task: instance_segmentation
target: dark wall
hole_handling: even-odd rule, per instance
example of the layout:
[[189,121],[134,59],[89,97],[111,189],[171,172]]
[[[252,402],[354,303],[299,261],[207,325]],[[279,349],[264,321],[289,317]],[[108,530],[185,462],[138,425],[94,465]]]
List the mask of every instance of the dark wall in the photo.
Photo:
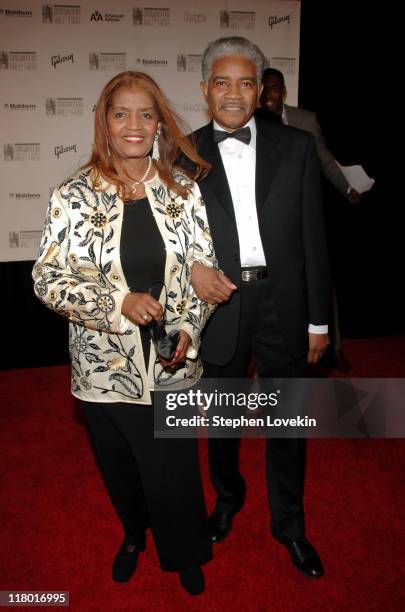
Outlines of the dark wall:
[[31,273],[34,262],[14,262],[0,263],[0,284],[2,288],[1,311],[2,330],[1,337],[2,342],[0,368],[4,369],[20,367],[34,367],[59,364],[68,362],[68,323],[65,319],[46,308],[34,295]]
[[390,175],[389,164],[394,163],[394,151],[388,145],[388,132],[396,129],[397,113],[387,73],[382,60],[381,33],[385,26],[382,20],[381,8],[370,2],[318,2],[302,0],[300,68],[300,105],[316,112],[329,147],[341,164],[359,163],[377,181],[373,188],[357,206],[351,206],[329,184],[325,185],[325,207],[331,263],[339,300],[342,332],[352,336],[380,335],[405,332],[404,320],[405,304],[399,293],[402,285],[404,257],[400,248],[403,226],[400,222],[399,194],[393,188],[396,179]]
[[[384,81],[384,74],[377,70],[381,49],[379,28],[381,16],[370,2],[319,2],[302,0],[300,79],[300,105],[317,113],[329,146],[336,157],[342,164],[361,163],[369,174],[376,179],[376,185],[358,206],[352,207],[330,185],[325,185],[325,205],[331,261],[340,307],[342,332],[349,337],[404,333],[405,304],[398,293],[403,283],[403,257],[400,252],[402,226],[398,219],[399,197],[388,190],[393,184],[383,163],[392,153],[384,143],[388,124],[395,121],[395,106],[390,107],[389,84]],[[2,326],[1,368],[40,366],[67,362],[67,322],[44,307],[33,295],[31,276],[32,262],[0,263]]]

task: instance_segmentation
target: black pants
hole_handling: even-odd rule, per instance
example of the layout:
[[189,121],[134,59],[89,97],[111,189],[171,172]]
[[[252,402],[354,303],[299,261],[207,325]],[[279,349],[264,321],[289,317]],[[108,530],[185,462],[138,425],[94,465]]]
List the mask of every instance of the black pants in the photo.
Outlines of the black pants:
[[196,439],[153,439],[153,406],[118,403],[85,403],[85,412],[96,455],[113,503],[122,522],[125,534],[129,541],[141,549],[145,549],[146,529],[151,527],[162,570],[178,571],[210,561],[212,555],[208,532],[206,512],[199,467]]
[[[242,378],[246,376],[253,355],[255,358],[258,377],[278,378],[301,377],[304,369],[306,358],[294,359],[287,351],[280,333],[277,315],[268,279],[241,284],[241,302],[240,325],[236,350],[232,359],[225,367],[204,363],[204,378]],[[303,536],[305,532],[303,500],[305,465],[305,439],[270,438],[266,440],[266,468],[268,497],[271,514],[271,528],[273,536],[279,541],[284,542]],[[240,438],[209,439],[209,456],[211,479],[217,494],[217,506],[236,511],[242,507],[245,497],[245,483],[239,469],[239,456]]]

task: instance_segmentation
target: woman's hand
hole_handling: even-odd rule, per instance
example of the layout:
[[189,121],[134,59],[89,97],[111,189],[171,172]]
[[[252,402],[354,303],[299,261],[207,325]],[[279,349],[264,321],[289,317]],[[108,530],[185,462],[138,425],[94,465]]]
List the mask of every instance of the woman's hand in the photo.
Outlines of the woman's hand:
[[213,268],[209,268],[203,265],[198,262],[194,262],[192,270],[191,281],[194,290],[200,300],[208,302],[210,304],[219,304],[225,301],[228,301],[232,294],[238,287],[226,276],[221,272]]
[[127,317],[139,325],[147,325],[153,318],[157,321],[161,320],[163,316],[163,308],[159,301],[152,297],[149,293],[138,292],[136,293],[128,293],[125,297],[122,304],[121,314]]
[[182,362],[186,360],[186,354],[187,350],[191,343],[191,339],[189,335],[184,331],[180,329],[180,337],[173,357],[171,361],[168,361],[160,357],[160,361],[164,367],[170,367]]

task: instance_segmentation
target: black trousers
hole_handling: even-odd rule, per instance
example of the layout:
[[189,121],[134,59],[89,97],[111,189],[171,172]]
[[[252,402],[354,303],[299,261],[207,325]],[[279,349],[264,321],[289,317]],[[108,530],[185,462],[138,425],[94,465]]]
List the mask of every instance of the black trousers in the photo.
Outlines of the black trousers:
[[[253,355],[255,358],[258,376],[264,378],[285,378],[302,376],[307,358],[295,359],[287,352],[280,330],[276,310],[268,279],[241,284],[241,301],[240,324],[236,351],[231,361],[223,367],[204,362],[204,378],[245,378]],[[306,441],[301,439],[271,438],[266,440],[266,467],[268,498],[271,515],[271,528],[273,536],[282,543],[305,535],[303,498],[304,486]],[[239,456],[240,438],[209,439],[209,458],[211,479],[217,494],[217,506],[236,511],[244,505],[246,486],[239,469]]]
[[154,439],[153,424],[153,406],[118,403],[85,403],[85,412],[95,452],[111,498],[122,523],[126,538],[144,551],[146,540],[146,528],[151,527],[162,570],[179,571],[209,561],[212,557],[198,458],[196,439]]

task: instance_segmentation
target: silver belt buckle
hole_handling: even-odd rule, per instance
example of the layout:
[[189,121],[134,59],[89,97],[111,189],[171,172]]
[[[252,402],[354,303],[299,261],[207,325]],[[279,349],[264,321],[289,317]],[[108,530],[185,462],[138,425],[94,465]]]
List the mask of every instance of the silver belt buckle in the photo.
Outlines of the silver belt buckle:
[[258,271],[256,270],[243,270],[242,273],[242,280],[246,282],[252,281],[253,280],[257,280],[258,276]]

